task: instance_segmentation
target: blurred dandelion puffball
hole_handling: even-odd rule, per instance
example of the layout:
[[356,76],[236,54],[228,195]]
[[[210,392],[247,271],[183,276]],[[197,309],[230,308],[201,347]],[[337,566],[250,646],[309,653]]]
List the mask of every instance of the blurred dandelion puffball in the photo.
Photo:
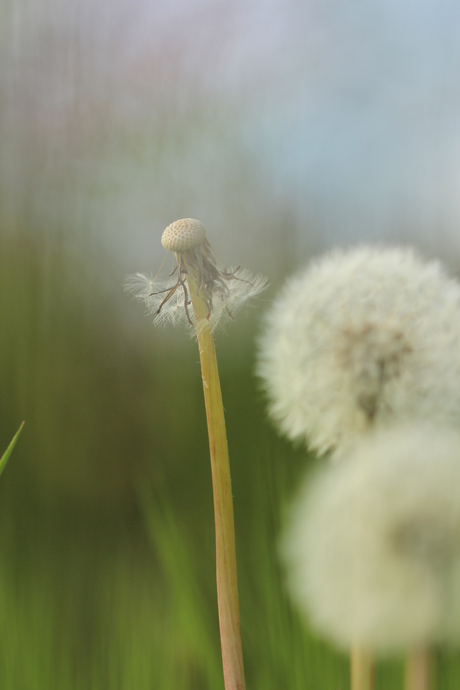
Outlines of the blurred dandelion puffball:
[[258,371],[269,398],[271,416],[290,439],[304,439],[310,447],[321,453],[345,447],[368,428],[416,418],[445,423],[460,421],[460,286],[446,274],[438,261],[423,262],[410,248],[362,248],[347,251],[336,251],[315,261],[304,271],[288,281],[266,317],[265,330],[260,340]]
[[[126,289],[147,306],[148,311],[154,315],[154,324],[177,323],[188,323],[192,328],[192,333],[196,334],[197,329],[209,327],[213,330],[232,319],[246,301],[260,294],[268,286],[265,277],[251,274],[248,270],[239,267],[235,269],[222,266],[214,254],[211,246],[206,237],[206,230],[200,221],[186,217],[171,224],[163,231],[161,241],[166,250],[174,252],[176,265],[171,271],[167,280],[139,273],[129,277],[125,283]],[[197,296],[206,304],[206,318],[194,322],[190,296],[189,277],[196,283]]]
[[459,642],[460,635],[460,433],[450,430],[417,427],[375,432],[360,442],[344,463],[328,465],[313,481],[304,486],[292,511],[291,520],[281,547],[292,597],[317,630],[338,646],[346,649],[358,644],[376,653],[385,654],[435,642]]

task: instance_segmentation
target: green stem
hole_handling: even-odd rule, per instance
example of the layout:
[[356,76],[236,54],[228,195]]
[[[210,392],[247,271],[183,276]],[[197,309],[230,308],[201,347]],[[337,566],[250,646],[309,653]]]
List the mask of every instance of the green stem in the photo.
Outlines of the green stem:
[[228,449],[223,406],[213,335],[208,319],[208,306],[197,292],[197,285],[192,275],[188,274],[188,284],[196,322],[199,326],[197,330],[210,449],[215,517],[216,549],[217,592],[225,690],[244,690],[245,686],[238,597],[233,507]]
[[351,677],[350,681],[351,690],[373,690],[374,686],[374,665],[372,655],[366,650],[359,646],[355,646],[351,649],[350,656],[350,667]]

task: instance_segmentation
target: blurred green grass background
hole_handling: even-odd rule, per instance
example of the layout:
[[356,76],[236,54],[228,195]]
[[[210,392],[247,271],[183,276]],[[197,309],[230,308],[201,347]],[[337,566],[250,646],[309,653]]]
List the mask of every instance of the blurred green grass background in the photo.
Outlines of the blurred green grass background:
[[[218,631],[214,562],[214,533],[211,482],[205,418],[196,345],[183,330],[156,329],[137,303],[122,293],[123,276],[89,243],[78,250],[59,235],[39,240],[30,232],[3,233],[0,262],[0,447],[5,448],[23,418],[27,422],[0,484],[0,685],[3,690],[97,689],[118,690],[223,688]],[[310,633],[286,599],[276,547],[286,505],[300,478],[316,461],[278,438],[266,420],[263,397],[254,376],[255,341],[264,300],[216,337],[232,467],[243,644],[248,689],[339,690],[348,687],[348,661]],[[435,669],[437,687],[448,690],[460,687],[460,665],[457,653],[438,654]],[[378,688],[399,688],[403,669],[397,661],[378,665]]]

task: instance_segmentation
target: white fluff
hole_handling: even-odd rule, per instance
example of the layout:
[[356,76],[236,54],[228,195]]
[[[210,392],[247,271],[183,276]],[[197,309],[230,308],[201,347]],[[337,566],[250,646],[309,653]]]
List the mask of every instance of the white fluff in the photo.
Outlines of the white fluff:
[[397,421],[423,419],[443,423],[460,423],[460,286],[448,276],[437,261],[424,262],[409,248],[369,248],[363,247],[346,252],[336,251],[316,261],[303,272],[289,280],[267,315],[264,334],[261,338],[258,371],[269,397],[271,415],[290,439],[304,439],[309,446],[321,453],[337,448],[342,450],[371,426],[385,427]]
[[304,486],[292,511],[290,522],[282,544],[282,553],[287,571],[289,588],[293,598],[316,629],[339,647],[347,649],[357,644],[381,654],[404,650],[435,642],[459,642],[460,635],[460,434],[456,431],[417,426],[372,433],[347,455],[346,462],[329,465],[311,482]]
[[[212,292],[212,301],[209,316],[206,322],[210,324],[214,332],[234,317],[247,301],[259,295],[267,286],[267,279],[259,274],[254,275],[246,269],[236,268],[221,273],[221,281]],[[185,300],[190,300],[190,296],[184,294],[182,287],[178,288],[174,294],[166,303],[162,304],[165,296],[171,290],[172,280],[158,280],[144,274],[138,273],[128,277],[124,285],[127,291],[134,293],[137,299],[145,304],[149,312],[154,315],[154,323],[163,325],[169,323],[175,325],[188,323]],[[193,314],[192,305],[188,305],[189,313]],[[202,325],[197,322],[193,332]]]

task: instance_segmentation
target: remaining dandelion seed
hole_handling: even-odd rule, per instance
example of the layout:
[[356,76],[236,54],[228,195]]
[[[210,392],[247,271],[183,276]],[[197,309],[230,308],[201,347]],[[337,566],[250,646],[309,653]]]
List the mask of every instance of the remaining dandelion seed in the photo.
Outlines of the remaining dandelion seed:
[[286,566],[290,591],[295,601],[314,627],[337,646],[348,649],[356,645],[381,654],[423,648],[434,642],[460,642],[460,435],[457,431],[420,426],[371,433],[349,453],[346,462],[327,466],[315,479],[304,486],[292,511],[291,518],[282,546],[282,554]]
[[[245,269],[223,267],[215,256],[206,236],[206,232],[202,222],[188,218],[176,221],[166,228],[162,237],[162,244],[166,249],[174,252],[177,264],[167,280],[159,280],[139,273],[127,279],[126,285],[128,290],[135,293],[138,299],[145,303],[149,311],[155,315],[155,323],[170,323],[187,322],[192,326],[199,328],[210,325],[213,330],[235,316],[244,303],[261,293],[267,286],[267,280],[259,275],[253,275]],[[198,288],[198,296],[206,305],[206,314],[199,321],[193,320],[190,308],[191,304],[187,280],[188,276],[193,276]]]
[[307,444],[321,453],[345,447],[368,428],[389,426],[396,421],[424,419],[442,423],[460,423],[460,286],[448,276],[437,261],[424,262],[409,248],[369,248],[363,247],[346,252],[336,251],[316,261],[302,273],[290,279],[267,315],[264,333],[261,338],[258,371],[269,397],[271,414],[290,439],[305,439]]

